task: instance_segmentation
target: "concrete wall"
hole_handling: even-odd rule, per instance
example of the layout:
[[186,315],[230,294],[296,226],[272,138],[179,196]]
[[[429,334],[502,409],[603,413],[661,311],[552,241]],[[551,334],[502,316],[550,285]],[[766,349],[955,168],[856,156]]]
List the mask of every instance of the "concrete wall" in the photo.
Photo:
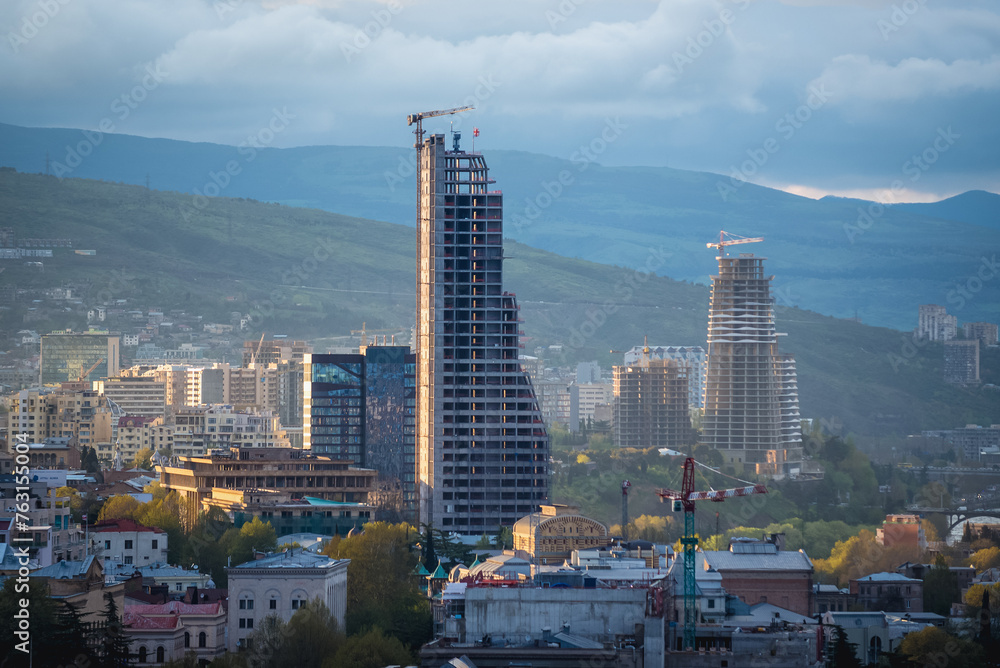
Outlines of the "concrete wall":
[[466,637],[471,640],[489,634],[496,640],[500,638],[516,639],[523,643],[528,635],[533,639],[541,639],[543,627],[550,627],[554,633],[559,632],[567,621],[570,625],[570,633],[598,641],[613,640],[615,635],[632,634],[636,632],[636,625],[644,622],[647,589],[586,589],[469,587],[466,591]]

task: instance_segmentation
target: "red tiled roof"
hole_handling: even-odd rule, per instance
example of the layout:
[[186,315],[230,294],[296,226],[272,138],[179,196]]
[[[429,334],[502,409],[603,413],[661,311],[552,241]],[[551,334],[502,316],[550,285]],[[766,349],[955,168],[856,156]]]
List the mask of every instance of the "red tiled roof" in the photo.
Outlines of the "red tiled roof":
[[118,519],[103,520],[92,525],[89,529],[93,532],[151,532],[165,534],[165,531],[156,527],[148,527],[140,524],[131,519],[117,518]]
[[147,629],[151,630],[176,628],[179,620],[178,616],[156,617],[147,617],[127,611],[123,615],[123,626],[133,629]]
[[119,419],[119,427],[141,427],[147,425],[159,416],[129,415]]
[[133,605],[126,606],[126,612],[137,615],[144,616],[179,615],[217,615],[221,610],[220,603],[194,604],[189,604],[178,601],[172,601],[165,604]]

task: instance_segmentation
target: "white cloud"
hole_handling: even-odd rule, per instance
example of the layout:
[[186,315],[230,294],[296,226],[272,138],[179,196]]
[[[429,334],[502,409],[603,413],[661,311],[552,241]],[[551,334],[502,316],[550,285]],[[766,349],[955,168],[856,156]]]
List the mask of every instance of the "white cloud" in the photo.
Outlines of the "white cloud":
[[935,58],[906,58],[894,65],[873,59],[866,55],[849,54],[837,57],[811,85],[826,85],[835,95],[833,103],[849,103],[860,100],[913,101],[929,97],[954,95],[976,91],[1000,89],[1000,57],[995,56],[987,60],[957,60],[947,63]]

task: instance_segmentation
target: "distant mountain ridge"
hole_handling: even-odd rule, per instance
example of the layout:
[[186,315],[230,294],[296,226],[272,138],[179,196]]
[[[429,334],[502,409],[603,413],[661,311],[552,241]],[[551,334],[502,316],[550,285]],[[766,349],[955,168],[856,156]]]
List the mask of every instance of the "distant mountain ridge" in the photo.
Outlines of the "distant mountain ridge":
[[[40,332],[87,328],[87,309],[113,299],[126,299],[126,309],[156,308],[166,313],[176,310],[226,324],[249,314],[252,328],[233,337],[256,338],[263,331],[302,338],[333,340],[366,323],[369,330],[411,328],[415,321],[415,235],[410,227],[323,212],[231,198],[211,198],[200,207],[191,195],[75,178],[63,179],[0,169],[0,221],[18,237],[71,238],[75,248],[56,248],[41,270],[17,260],[3,260],[0,284],[14,299],[0,309],[0,327],[8,337],[26,327]],[[819,420],[828,428],[873,437],[909,434],[918,430],[1000,422],[1000,402],[996,391],[944,386],[941,344],[913,345],[909,337],[897,331],[849,322],[778,304],[775,314],[783,351],[796,354],[802,415]],[[597,359],[607,369],[622,358],[608,352],[641,344],[646,335],[652,345],[705,345],[709,289],[629,269],[564,257],[512,241],[505,242],[504,288],[516,293],[523,314],[526,352],[541,348],[548,364],[557,365]],[[1000,350],[985,350],[982,375],[985,383],[1000,384]],[[45,298],[46,289],[69,286],[79,304]],[[655,248],[648,256],[655,260],[670,250]],[[78,248],[92,249],[96,255],[76,255]],[[174,344],[189,340],[177,331]],[[547,347],[561,343],[562,352]]]
[[[559,254],[607,264],[649,270],[675,279],[706,284],[715,268],[714,254],[704,247],[722,229],[747,236],[763,236],[766,242],[740,248],[768,258],[779,303],[804,307],[838,317],[859,317],[863,322],[905,330],[915,328],[919,303],[945,303],[948,295],[975,275],[985,251],[1000,247],[1000,230],[995,217],[998,195],[973,191],[935,204],[882,205],[832,198],[817,201],[711,174],[666,168],[608,167],[592,162],[495,149],[481,143],[493,176],[505,194],[505,233],[509,238]],[[105,134],[68,175],[136,184],[150,183],[153,188],[202,195],[251,198],[413,226],[414,212],[413,150],[401,148],[325,146],[256,149]],[[0,124],[0,165],[37,173],[45,171],[45,162],[65,164],[68,152],[88,141],[81,130],[26,128]],[[956,313],[960,321],[995,320],[1000,308],[1000,281],[987,284]]]

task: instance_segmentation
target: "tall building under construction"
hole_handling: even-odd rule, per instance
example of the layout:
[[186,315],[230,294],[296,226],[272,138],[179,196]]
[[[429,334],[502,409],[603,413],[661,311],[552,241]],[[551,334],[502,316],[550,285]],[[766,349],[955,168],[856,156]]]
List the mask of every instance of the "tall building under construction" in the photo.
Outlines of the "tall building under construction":
[[726,463],[758,474],[778,476],[794,473],[800,466],[802,455],[800,428],[798,422],[797,384],[794,358],[779,353],[770,287],[773,276],[764,275],[764,259],[749,253],[727,258],[720,247],[719,274],[713,277],[708,329],[708,347],[702,442],[718,450]]
[[635,448],[665,447],[675,449],[692,444],[693,433],[689,411],[689,385],[693,371],[688,363],[676,360],[651,358],[647,346],[646,353],[633,363],[614,367],[613,433],[615,446]]
[[425,142],[418,133],[417,308],[417,460],[420,521],[458,534],[477,535],[494,531],[532,513],[547,499],[549,441],[533,388],[519,361],[521,319],[514,295],[503,290],[502,192],[491,189],[487,165],[481,154],[461,151],[456,138],[453,150],[446,150],[444,134],[431,135]]

